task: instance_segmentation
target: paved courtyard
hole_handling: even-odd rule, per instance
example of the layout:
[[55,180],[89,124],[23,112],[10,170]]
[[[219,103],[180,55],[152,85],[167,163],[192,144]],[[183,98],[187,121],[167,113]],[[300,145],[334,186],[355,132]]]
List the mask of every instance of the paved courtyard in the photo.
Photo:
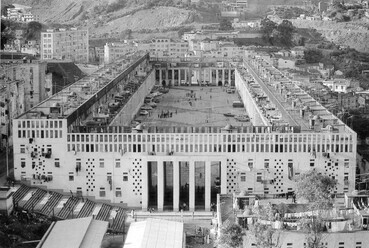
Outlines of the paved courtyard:
[[[250,122],[239,122],[233,117],[227,117],[223,114],[230,113],[237,115],[243,115],[247,114],[245,108],[233,108],[232,105],[233,101],[239,101],[238,94],[234,93],[228,94],[225,87],[201,87],[197,86],[189,87],[184,86],[182,87],[172,87],[169,92],[159,97],[160,101],[157,105],[157,107],[150,111],[150,114],[144,117],[140,115],[139,119],[147,126],[212,126],[223,127],[229,124],[236,126],[242,126],[251,125]],[[163,116],[166,114],[170,114],[165,117]]]

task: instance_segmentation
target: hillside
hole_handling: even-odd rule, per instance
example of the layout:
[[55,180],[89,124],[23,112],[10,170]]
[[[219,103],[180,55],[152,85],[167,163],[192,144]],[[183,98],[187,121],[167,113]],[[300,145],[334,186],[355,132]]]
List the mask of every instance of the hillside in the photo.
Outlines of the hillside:
[[312,28],[317,30],[324,37],[328,40],[340,45],[349,46],[347,47],[353,48],[361,52],[369,52],[369,46],[368,42],[369,38],[369,32],[368,28],[369,24],[369,20],[363,20],[355,22],[339,22],[339,23],[331,21],[320,21],[298,20],[291,20],[294,26],[301,28]]

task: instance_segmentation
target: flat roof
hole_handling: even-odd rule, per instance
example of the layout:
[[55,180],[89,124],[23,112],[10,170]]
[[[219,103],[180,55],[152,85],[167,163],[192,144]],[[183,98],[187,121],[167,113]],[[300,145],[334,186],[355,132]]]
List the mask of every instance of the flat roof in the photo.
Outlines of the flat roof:
[[110,64],[83,78],[53,95],[30,110],[18,117],[18,119],[38,119],[49,114],[51,107],[62,107],[62,114],[57,118],[67,118],[84,104],[91,99],[100,97],[105,92],[98,94],[114,83],[113,81],[123,74],[136,62],[144,58],[147,54],[144,52],[139,51],[131,54],[126,54],[124,58],[114,63]]
[[[252,126],[251,122],[241,122],[236,119],[237,116],[246,116],[247,113],[244,107],[235,108],[232,104],[236,101],[240,101],[237,92],[233,93],[227,93],[227,87],[193,86],[177,86],[170,88],[169,92],[157,97],[159,101],[154,109],[148,110],[149,114],[143,115],[138,114],[135,119],[141,122],[145,127],[158,126],[164,126],[168,127],[173,126],[195,126],[224,127],[228,124],[235,126]],[[148,106],[146,103],[142,106]],[[231,114],[227,116],[223,114]]]
[[127,237],[125,241],[124,248],[183,248],[184,231],[184,227],[183,223],[179,222],[170,221],[162,219],[154,219],[150,218],[144,221],[132,223],[129,229]]
[[[302,132],[324,132],[328,131],[339,132],[353,132],[350,128],[345,125],[342,121],[330,112],[294,82],[284,77],[280,71],[263,61],[262,66],[266,69],[264,74],[279,75],[270,81],[261,79],[254,69],[247,63],[245,63],[245,68],[241,67],[237,68],[250,88],[255,88],[256,84],[259,92],[258,95],[262,94],[268,97],[269,103],[260,104],[259,108],[263,109],[266,116],[269,120],[273,119],[272,113],[268,113],[268,105],[272,104],[279,115],[275,116],[281,119],[280,120],[292,126],[300,126]],[[311,119],[314,119],[316,124],[312,129],[310,123]],[[328,125],[333,128],[330,130],[326,128]],[[300,114],[303,109],[304,115]],[[251,84],[248,82],[253,81]]]
[[51,226],[37,247],[38,248],[66,248],[64,247],[73,248],[101,248],[101,243],[108,227],[108,222],[104,221],[94,220],[93,217],[87,217],[85,218],[74,219],[58,221],[54,224],[56,225]]

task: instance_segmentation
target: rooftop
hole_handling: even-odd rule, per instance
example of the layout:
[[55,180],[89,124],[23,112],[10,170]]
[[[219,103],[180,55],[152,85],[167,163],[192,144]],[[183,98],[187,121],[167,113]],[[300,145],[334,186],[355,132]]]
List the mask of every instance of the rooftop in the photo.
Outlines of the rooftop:
[[168,127],[173,126],[199,126],[220,127],[224,127],[228,124],[235,126],[251,126],[251,122],[245,122],[237,121],[236,118],[238,117],[247,115],[245,108],[236,108],[232,107],[233,101],[239,101],[238,94],[236,93],[227,93],[225,87],[212,87],[185,86],[181,87],[172,87],[169,92],[160,96],[156,97],[159,101],[153,109],[150,109],[150,105],[144,104],[143,110],[145,110],[149,113],[144,115],[137,114],[139,115],[135,118],[146,127],[155,126],[164,126]]
[[[67,118],[92,98],[98,99],[104,95],[106,90],[110,89],[112,87],[117,83],[115,79],[124,74],[136,63],[148,55],[142,52],[137,52],[132,54],[127,54],[124,59],[120,60],[117,62],[106,66],[88,76],[84,77],[73,84],[65,88],[39,104],[29,111],[17,118],[22,119],[38,119],[50,117],[53,118]],[[61,108],[61,113],[56,116],[50,116],[52,112],[51,108]]]
[[68,220],[58,221],[54,224],[52,224],[40,242],[37,248],[47,247],[48,248],[60,248],[64,247],[73,248],[92,248],[94,247],[99,248],[103,239],[105,233],[108,227],[108,222],[104,221],[95,220],[91,217],[85,217],[87,218],[72,219]]
[[170,221],[162,219],[154,219],[150,218],[144,221],[132,223],[129,230],[124,246],[126,248],[166,248],[182,248],[183,246],[184,235],[183,230],[183,223],[179,222]]
[[[245,63],[247,70],[244,68],[239,68],[240,73],[242,74],[249,87],[255,91],[254,97],[259,99],[261,95],[268,98],[263,102],[258,102],[259,107],[272,125],[277,125],[281,121],[283,125],[287,124],[291,126],[300,126],[302,132],[354,132],[312,97],[299,87],[296,83],[291,81],[287,78],[279,71],[265,62],[260,60],[259,64],[263,69],[264,76],[268,76],[272,80],[261,79],[256,69],[249,64]],[[270,112],[270,106],[275,107],[274,112]],[[255,88],[259,89],[256,92]]]

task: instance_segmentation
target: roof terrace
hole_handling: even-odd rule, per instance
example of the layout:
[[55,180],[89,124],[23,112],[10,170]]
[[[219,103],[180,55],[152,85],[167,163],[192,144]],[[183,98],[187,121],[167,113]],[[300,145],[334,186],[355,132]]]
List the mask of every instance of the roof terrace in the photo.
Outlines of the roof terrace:
[[181,87],[173,87],[166,93],[156,97],[157,104],[145,104],[141,107],[141,111],[136,116],[135,120],[141,123],[146,127],[160,126],[171,127],[189,126],[198,127],[202,126],[213,127],[224,127],[228,124],[235,126],[251,126],[245,108],[241,107],[233,107],[233,102],[240,101],[237,93],[227,93],[227,88],[223,87],[214,87],[185,86]]
[[296,83],[289,80],[278,70],[266,62],[259,58],[252,61],[245,61],[244,68],[238,68],[245,79],[252,94],[266,118],[270,121],[271,125],[283,125],[287,124],[291,126],[300,126],[302,132],[354,132],[312,97],[299,87]]
[[[53,118],[51,119],[60,118],[68,118],[84,105],[92,105],[92,100],[95,102],[103,96],[120,81],[126,76],[126,72],[135,67],[137,62],[145,58],[146,54],[142,52],[137,52],[132,54],[128,54],[122,59],[115,63],[110,64],[87,76],[79,80],[73,84],[65,88],[39,104],[24,114],[18,117],[18,119],[32,119]],[[59,109],[61,110],[55,113],[55,109]]]

